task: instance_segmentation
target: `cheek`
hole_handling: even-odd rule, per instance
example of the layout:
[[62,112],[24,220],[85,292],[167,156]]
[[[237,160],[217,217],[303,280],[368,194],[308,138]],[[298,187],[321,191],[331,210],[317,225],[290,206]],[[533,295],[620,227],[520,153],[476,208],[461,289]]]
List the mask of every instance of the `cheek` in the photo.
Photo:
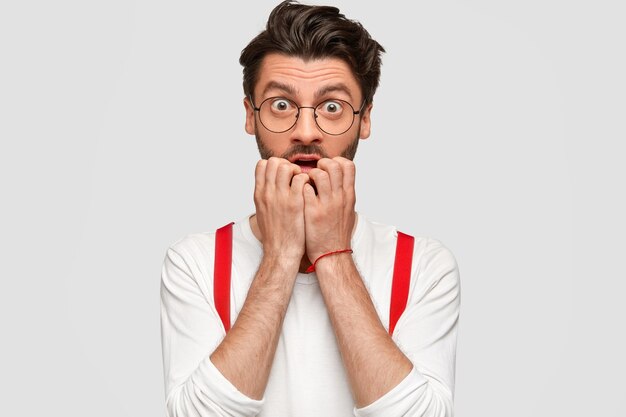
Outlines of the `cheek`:
[[281,156],[286,153],[289,149],[289,142],[279,137],[272,136],[272,134],[263,133],[257,124],[255,132],[256,139],[261,145],[265,151],[273,156]]

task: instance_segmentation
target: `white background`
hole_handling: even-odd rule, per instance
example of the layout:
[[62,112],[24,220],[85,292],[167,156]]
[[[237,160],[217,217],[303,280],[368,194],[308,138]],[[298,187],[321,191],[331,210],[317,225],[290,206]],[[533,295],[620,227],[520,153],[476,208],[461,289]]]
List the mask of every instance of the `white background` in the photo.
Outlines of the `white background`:
[[[374,220],[395,225],[407,233],[437,237],[456,254],[462,277],[462,309],[457,360],[456,415],[489,417],[554,416],[621,416],[624,408],[626,286],[623,268],[625,223],[624,115],[626,110],[625,9],[622,1],[472,1],[370,2],[335,1],[347,16],[359,20],[386,49],[381,86],[375,98],[372,138],[362,143],[357,154],[358,210]],[[252,212],[253,168],[258,156],[254,139],[244,133],[239,52],[263,27],[274,1],[212,3],[207,1],[5,1],[0,6],[0,148],[2,289],[0,293],[2,416],[165,416],[159,326],[159,286],[161,267],[167,246],[188,233],[212,230]]]

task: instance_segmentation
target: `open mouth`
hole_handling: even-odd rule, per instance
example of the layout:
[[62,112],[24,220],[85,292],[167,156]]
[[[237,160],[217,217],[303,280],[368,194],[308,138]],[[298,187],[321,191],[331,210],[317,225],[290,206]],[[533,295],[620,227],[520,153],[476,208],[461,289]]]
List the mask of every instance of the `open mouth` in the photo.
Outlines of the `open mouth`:
[[306,173],[312,169],[317,167],[317,163],[321,156],[312,153],[308,154],[301,153],[293,155],[289,158],[289,161],[301,167],[302,172]]
[[305,167],[307,167],[311,169],[314,168],[316,168],[317,164],[317,160],[310,160],[298,159],[292,162],[304,168]]

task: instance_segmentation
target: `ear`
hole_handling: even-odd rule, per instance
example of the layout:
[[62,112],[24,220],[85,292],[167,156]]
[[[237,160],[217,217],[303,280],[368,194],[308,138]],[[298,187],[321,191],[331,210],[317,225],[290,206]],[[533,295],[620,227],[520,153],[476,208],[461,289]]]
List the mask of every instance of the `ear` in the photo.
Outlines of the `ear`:
[[246,114],[245,119],[245,129],[248,134],[253,135],[255,134],[255,113],[254,108],[248,97],[244,97],[243,102]]
[[361,116],[360,133],[359,135],[360,139],[365,139],[369,138],[371,131],[371,111],[373,107],[373,103],[369,103],[363,110]]

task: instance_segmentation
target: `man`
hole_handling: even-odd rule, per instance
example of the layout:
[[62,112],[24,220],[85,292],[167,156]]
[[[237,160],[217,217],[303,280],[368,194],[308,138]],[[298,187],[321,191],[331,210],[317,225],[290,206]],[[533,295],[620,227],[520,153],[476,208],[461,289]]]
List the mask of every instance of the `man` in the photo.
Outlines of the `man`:
[[[410,277],[406,305],[397,323],[391,321],[393,275],[403,267],[396,254],[400,234],[393,227],[375,223],[355,212],[355,166],[352,161],[359,141],[370,136],[372,100],[379,81],[381,47],[360,24],[346,19],[336,8],[282,2],[272,11],[266,28],[242,52],[247,133],[254,134],[262,157],[255,169],[255,214],[234,224],[225,240],[212,232],[189,235],[173,244],[167,252],[162,275],[162,335],[168,416],[349,416],[452,416],[456,340],[460,293],[458,269],[452,254],[436,239],[416,238],[410,251],[413,260],[404,266]],[[224,263],[232,276],[224,294],[217,290]],[[226,313],[218,304],[227,304]]]

